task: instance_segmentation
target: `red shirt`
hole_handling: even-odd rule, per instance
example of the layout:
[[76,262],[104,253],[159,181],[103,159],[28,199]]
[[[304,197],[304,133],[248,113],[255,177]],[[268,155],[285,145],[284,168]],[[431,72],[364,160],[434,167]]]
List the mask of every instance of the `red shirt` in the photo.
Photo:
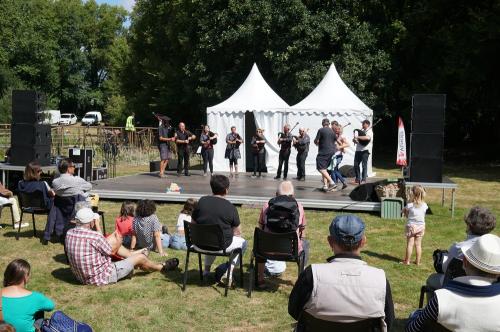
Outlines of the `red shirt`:
[[120,216],[115,219],[115,230],[120,234],[123,236],[131,236],[133,233],[133,228],[132,226],[134,218],[133,216],[129,216],[125,217]]

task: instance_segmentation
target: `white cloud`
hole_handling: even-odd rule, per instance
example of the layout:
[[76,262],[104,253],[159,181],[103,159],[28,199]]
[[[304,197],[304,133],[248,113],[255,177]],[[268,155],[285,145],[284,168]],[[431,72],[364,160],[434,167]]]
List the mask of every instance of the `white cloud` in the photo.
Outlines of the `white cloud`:
[[121,3],[121,4],[127,11],[131,12],[135,4],[135,0],[122,0]]

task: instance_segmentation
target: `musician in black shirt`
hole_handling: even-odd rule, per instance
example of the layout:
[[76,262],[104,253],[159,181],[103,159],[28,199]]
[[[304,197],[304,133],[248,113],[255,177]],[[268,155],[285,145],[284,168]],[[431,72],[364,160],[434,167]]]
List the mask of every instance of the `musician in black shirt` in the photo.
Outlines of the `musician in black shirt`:
[[172,127],[170,125],[170,119],[167,117],[159,117],[160,123],[158,130],[158,146],[160,154],[160,168],[159,177],[161,178],[165,177],[164,172],[168,164],[168,162],[171,157],[170,142],[175,140]]
[[179,177],[182,172],[182,166],[184,162],[184,170],[185,176],[189,176],[189,167],[190,149],[189,145],[190,141],[195,140],[196,136],[189,131],[185,129],[185,125],[182,121],[179,125],[178,129],[175,134],[175,141],[177,146],[178,160],[178,164],[177,173]]
[[279,163],[276,177],[273,179],[280,179],[283,166],[284,165],[283,175],[283,179],[287,180],[288,166],[289,159],[291,152],[291,147],[293,139],[292,135],[290,132],[290,127],[287,123],[283,128],[283,132],[279,134],[278,145],[280,145],[279,159]]
[[310,139],[309,135],[306,132],[305,128],[299,128],[299,136],[293,138],[293,144],[297,151],[296,161],[297,165],[297,176],[296,180],[305,181],[305,162],[309,151]]
[[213,166],[214,148],[214,144],[216,144],[218,135],[210,131],[210,127],[207,125],[205,125],[202,132],[200,136],[200,142],[202,147],[201,149],[201,153],[203,160],[203,176],[207,176],[207,168],[209,167],[211,176],[213,173]]
[[[230,172],[230,176],[233,177],[233,175],[236,177],[238,174],[238,160],[242,157],[239,148],[240,144],[243,143],[243,139],[241,137],[236,131],[236,127],[232,125],[231,131],[226,137],[226,142],[227,144],[225,154],[225,158],[229,160]],[[234,173],[233,172],[233,165],[234,167]]]
[[258,176],[261,177],[262,168],[265,166],[265,152],[266,154],[265,145],[266,141],[263,135],[264,129],[258,128],[255,135],[253,136],[251,141],[251,145],[253,160],[253,165],[254,169],[253,173],[252,178],[256,178],[258,171]]
[[322,190],[328,191],[332,191],[336,189],[336,186],[334,182],[328,172],[327,169],[336,150],[335,141],[336,143],[336,135],[330,127],[329,125],[330,123],[328,119],[322,119],[322,128],[318,130],[314,143],[318,146],[318,154],[316,158],[316,164],[317,170],[321,173],[324,185]]

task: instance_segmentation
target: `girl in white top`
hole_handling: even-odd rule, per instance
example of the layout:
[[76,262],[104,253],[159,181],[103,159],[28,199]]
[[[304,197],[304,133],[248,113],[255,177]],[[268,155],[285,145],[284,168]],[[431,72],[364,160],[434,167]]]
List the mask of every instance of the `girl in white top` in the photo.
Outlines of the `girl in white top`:
[[194,198],[190,198],[186,200],[183,208],[178,217],[175,234],[171,238],[170,247],[179,250],[183,250],[187,249],[185,240],[184,229],[184,221],[191,222],[192,218],[191,215],[195,208],[197,204],[197,200],[193,199]]
[[406,231],[407,245],[405,259],[400,263],[409,265],[412,254],[413,248],[415,245],[416,255],[415,265],[420,265],[422,253],[421,243],[425,232],[425,215],[428,208],[427,204],[424,201],[425,195],[425,191],[423,187],[418,185],[412,187],[410,201],[403,210],[403,214],[407,217]]

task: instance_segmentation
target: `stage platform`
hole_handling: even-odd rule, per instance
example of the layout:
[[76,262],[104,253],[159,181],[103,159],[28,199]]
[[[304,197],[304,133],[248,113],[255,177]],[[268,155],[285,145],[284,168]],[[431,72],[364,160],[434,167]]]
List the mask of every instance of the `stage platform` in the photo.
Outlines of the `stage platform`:
[[[135,175],[118,177],[111,179],[93,181],[93,188],[92,193],[97,193],[101,199],[126,200],[150,199],[159,202],[183,202],[188,198],[198,198],[212,193],[209,184],[210,176],[205,177],[201,175],[200,171],[195,171],[188,177],[182,176],[178,177],[175,173],[169,172],[166,178],[160,179],[157,173],[144,173]],[[306,181],[294,181],[296,199],[303,204],[305,208],[353,211],[380,211],[380,202],[358,202],[350,199],[349,194],[356,187],[352,184],[344,190],[333,192],[325,192],[321,190],[320,176],[309,176]],[[237,205],[251,205],[260,206],[274,196],[279,182],[273,179],[274,175],[268,174],[260,178],[252,179],[250,173],[240,173],[238,177],[231,180],[231,185],[227,199]],[[166,193],[167,189],[173,181],[182,188],[182,193]],[[381,179],[373,178],[369,182],[374,182]]]

